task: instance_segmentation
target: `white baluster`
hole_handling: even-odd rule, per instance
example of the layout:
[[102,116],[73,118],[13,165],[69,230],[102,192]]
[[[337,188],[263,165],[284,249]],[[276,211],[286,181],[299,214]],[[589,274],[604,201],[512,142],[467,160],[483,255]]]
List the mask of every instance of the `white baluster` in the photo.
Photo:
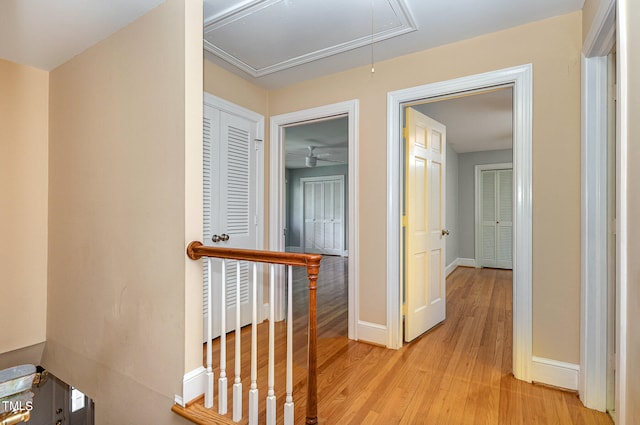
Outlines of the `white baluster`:
[[241,301],[240,297],[241,287],[241,280],[240,261],[236,261],[236,313],[235,336],[235,378],[233,388],[233,422],[239,422],[242,418],[242,394],[241,371]]
[[212,369],[212,317],[213,319],[212,310],[212,270],[211,257],[206,257],[207,271],[207,326],[207,336],[206,359],[206,366],[207,386],[205,392],[205,408],[209,409],[213,407],[214,391],[214,375]]
[[218,413],[222,415],[227,414],[227,388],[226,365],[226,261],[222,258],[222,267],[221,300],[220,334],[220,376],[218,382],[219,387],[218,390]]
[[292,359],[293,343],[293,314],[292,295],[293,289],[292,284],[293,280],[292,275],[292,271],[293,267],[289,264],[288,269],[288,289],[287,312],[287,348],[286,371],[286,398],[284,406],[284,425],[294,425],[294,404],[292,395],[293,385],[293,363]]
[[274,390],[274,374],[275,352],[275,330],[274,323],[275,315],[274,304],[275,298],[274,291],[275,277],[274,279],[275,269],[275,265],[271,264],[270,267],[269,294],[269,338],[268,371],[268,392],[266,400],[266,425],[276,425],[276,398]]
[[258,425],[258,400],[257,377],[257,301],[257,264],[253,262],[253,274],[252,297],[253,301],[252,310],[252,329],[251,352],[251,385],[249,393],[249,425]]

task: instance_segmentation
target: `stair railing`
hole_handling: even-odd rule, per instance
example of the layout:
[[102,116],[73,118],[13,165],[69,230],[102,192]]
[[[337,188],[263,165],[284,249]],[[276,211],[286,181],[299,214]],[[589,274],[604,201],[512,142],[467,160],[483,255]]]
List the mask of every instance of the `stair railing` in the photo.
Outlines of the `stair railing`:
[[[208,295],[207,300],[208,312],[212,311],[212,299],[211,258],[217,258],[222,260],[222,282],[226,282],[225,260],[237,260],[238,270],[242,261],[252,262],[253,282],[257,282],[257,263],[266,263],[270,264],[269,277],[269,334],[268,389],[266,400],[266,425],[276,425],[276,400],[274,388],[275,370],[275,331],[274,326],[275,265],[288,265],[287,330],[286,395],[284,410],[284,425],[294,425],[293,376],[293,343],[292,266],[301,266],[306,268],[309,283],[307,375],[306,425],[318,424],[317,413],[317,330],[316,291],[321,255],[213,247],[205,246],[200,242],[194,240],[187,248],[187,254],[190,259],[197,260],[205,257],[208,262]],[[257,367],[257,301],[256,284],[253,288],[251,343],[251,386],[249,392],[249,425],[257,425],[258,411]],[[225,331],[226,311],[225,291],[221,290],[221,305],[220,366],[220,375],[218,381],[218,413],[224,416],[227,412],[226,339]],[[242,421],[242,394],[240,346],[240,303],[236,301],[235,352],[235,373],[233,389],[233,422]],[[206,351],[207,375],[207,388],[205,394],[205,408],[212,408],[214,396],[214,380],[212,362],[212,314],[210,313],[207,322],[207,347]],[[236,271],[236,299],[240,300],[240,270]]]

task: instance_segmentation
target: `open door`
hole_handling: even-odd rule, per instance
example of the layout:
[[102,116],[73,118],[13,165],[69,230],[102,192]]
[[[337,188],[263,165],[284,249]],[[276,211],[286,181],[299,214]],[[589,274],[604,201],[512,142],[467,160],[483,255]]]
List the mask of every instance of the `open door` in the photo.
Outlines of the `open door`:
[[443,229],[444,215],[446,130],[444,125],[410,108],[406,108],[406,125],[405,129],[406,149],[406,173],[405,196],[406,202],[405,231],[405,316],[404,327],[405,341],[411,341],[444,320],[446,312],[445,259],[445,247],[444,236],[449,232]]

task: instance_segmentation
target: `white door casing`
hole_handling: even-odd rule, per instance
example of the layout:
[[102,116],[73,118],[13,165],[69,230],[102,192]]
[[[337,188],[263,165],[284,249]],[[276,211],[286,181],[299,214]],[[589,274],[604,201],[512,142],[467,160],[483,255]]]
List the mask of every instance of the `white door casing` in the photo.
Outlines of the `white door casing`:
[[475,165],[475,259],[477,267],[490,267],[512,269],[513,233],[513,204],[512,163],[504,163],[500,164]]
[[303,221],[301,238],[303,251],[328,255],[343,255],[344,249],[344,176],[329,176],[301,178],[301,194]]
[[446,315],[445,246],[443,223],[445,215],[445,171],[446,129],[444,125],[411,108],[406,108],[406,137],[407,149],[405,197],[407,215],[406,220],[406,257],[405,288],[406,292],[405,341],[411,341],[444,320]]
[[[583,43],[581,66],[582,70],[581,193],[581,315],[579,397],[586,407],[603,411],[607,409],[607,360],[608,306],[607,269],[612,268],[620,272],[624,253],[620,253],[613,264],[608,263],[606,250],[608,222],[607,205],[602,200],[611,195],[607,186],[608,161],[607,140],[610,124],[616,127],[617,146],[615,155],[616,195],[616,210],[620,213],[623,200],[619,198],[620,185],[624,178],[621,168],[626,165],[620,149],[621,138],[619,131],[622,100],[624,96],[622,77],[623,70],[608,70],[607,56],[621,40],[621,28],[616,28],[617,22],[624,14],[623,8],[616,6],[616,0],[602,0],[599,5]],[[626,286],[626,276],[616,276],[615,291],[618,295],[612,302],[615,306],[617,327],[615,338],[618,380],[615,384],[617,425],[625,423],[625,378],[626,360],[624,353],[625,335],[618,332],[625,327],[624,303],[621,296]],[[618,101],[615,106],[618,123],[609,123],[607,86],[609,74],[617,72]],[[624,220],[618,215],[616,222],[617,228],[616,251],[623,247]],[[620,48],[616,47],[618,64],[620,64]]]
[[[205,93],[204,120],[204,228],[203,242],[207,245],[232,248],[261,249],[263,237],[263,188],[258,183],[263,171],[263,117]],[[225,301],[227,306],[226,333],[235,328],[235,307],[237,297],[241,303],[241,321],[244,326],[251,322],[251,284],[248,263],[240,263],[241,290],[238,298],[236,291],[236,280],[237,270],[235,261],[226,261]],[[213,259],[212,264],[213,289],[212,294],[212,308],[213,338],[220,336],[220,303],[222,286],[220,282],[221,276],[221,261]],[[204,306],[205,334],[208,317],[206,285],[204,285]],[[258,299],[261,299],[262,287],[260,272],[258,278]],[[209,271],[205,263],[204,278],[206,283]],[[213,242],[214,234],[220,239]]]
[[[368,322],[359,320],[358,305],[359,296],[358,283],[358,264],[359,260],[358,239],[359,222],[358,217],[358,118],[359,104],[358,100],[351,100],[270,117],[270,170],[269,213],[271,218],[269,228],[269,250],[285,251],[284,234],[285,223],[284,168],[285,161],[284,138],[284,127],[307,121],[344,115],[348,115],[348,178],[349,208],[348,243],[349,251],[348,274],[348,337],[356,340],[360,338],[369,341],[376,341],[380,339],[377,335],[386,333],[385,329],[375,326],[369,326]],[[275,299],[276,320],[284,320],[284,274],[276,275],[276,292]]]
[[532,154],[532,64],[528,64],[390,92],[387,96],[387,239],[387,319],[385,326],[387,347],[399,349],[402,345],[402,300],[400,296],[399,283],[401,274],[400,259],[401,209],[401,195],[402,191],[400,175],[401,147],[401,105],[405,103],[437,98],[476,90],[480,91],[508,85],[513,87],[514,210],[514,240],[513,343],[513,373],[516,378],[531,383],[532,348]]

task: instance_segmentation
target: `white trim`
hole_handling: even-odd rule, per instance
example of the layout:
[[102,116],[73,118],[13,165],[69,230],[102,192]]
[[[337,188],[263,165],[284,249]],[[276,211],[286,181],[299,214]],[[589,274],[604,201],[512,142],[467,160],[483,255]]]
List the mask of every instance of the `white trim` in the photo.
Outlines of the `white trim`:
[[471,258],[457,258],[445,267],[445,276],[448,277],[452,273],[459,267],[467,267],[476,268],[476,260]]
[[617,420],[616,425],[626,425],[627,397],[627,339],[628,325],[627,321],[628,265],[628,192],[629,188],[628,175],[629,160],[628,153],[629,136],[628,131],[628,99],[628,52],[630,48],[630,43],[627,25],[630,18],[627,10],[628,6],[625,1],[619,1],[618,5],[617,26],[617,108],[616,112],[617,120],[617,162],[618,166],[616,172],[617,211],[619,215],[616,223],[617,245],[616,249],[617,257],[616,275],[617,279],[616,286],[617,323],[616,338],[618,344],[616,364],[616,412]]
[[480,228],[480,184],[480,172],[487,170],[512,169],[513,165],[510,161],[509,163],[481,164],[474,166],[474,200],[475,198],[474,207],[474,227],[475,245],[474,249],[475,263],[474,267],[481,267],[482,263],[480,259],[481,244],[482,242]]
[[388,348],[398,348],[402,347],[400,280],[400,221],[401,191],[400,166],[401,104],[407,102],[450,94],[502,85],[513,85],[513,112],[514,122],[513,137],[515,198],[514,234],[513,349],[513,373],[516,378],[531,382],[532,334],[532,120],[532,64],[515,67],[392,92],[387,95],[388,132],[387,139],[387,307]]
[[458,258],[458,265],[464,267],[469,267],[476,268],[477,266],[475,259],[471,258]]
[[183,387],[182,396],[175,395],[175,403],[183,407],[185,407],[187,403],[199,397],[205,393],[207,382],[206,369],[201,366],[191,371],[186,373],[183,378]]
[[532,359],[532,381],[570,390],[578,390],[578,385],[580,369],[579,365],[533,356]]
[[456,270],[459,264],[459,258],[457,258],[445,267],[445,277],[448,277],[452,272]]
[[335,180],[339,180],[342,192],[340,198],[342,217],[341,215],[343,237],[342,238],[340,250],[340,254],[334,254],[327,251],[325,252],[319,252],[322,250],[315,250],[315,253],[319,253],[325,255],[339,255],[343,256],[345,243],[345,228],[347,224],[346,221],[344,203],[345,190],[344,183],[344,175],[326,175],[328,176],[304,177],[300,177],[300,202],[299,209],[302,213],[302,223],[300,231],[300,240],[302,252],[310,252],[314,253],[314,251],[309,250],[306,245],[305,224],[305,182],[321,182]]
[[580,376],[579,394],[581,400],[586,407],[603,411],[607,409],[607,370],[608,288],[608,259],[607,244],[608,216],[607,212],[608,186],[608,153],[607,149],[608,127],[608,71],[607,56],[615,44],[616,0],[602,0],[583,44],[582,68],[581,155],[581,283]]
[[582,57],[582,102],[581,205],[581,327],[580,350],[581,377],[580,382],[580,398],[585,406],[602,411],[606,410],[607,390],[607,345],[608,297],[607,284],[608,278],[607,227],[607,188],[608,174],[607,129],[608,125],[607,100],[607,56],[590,58]]
[[386,326],[365,321],[359,320],[357,332],[359,340],[374,344],[385,346],[387,341],[388,335],[388,330]]
[[600,0],[598,9],[595,15],[588,33],[584,40],[582,52],[587,57],[607,56],[612,49],[616,40],[615,41],[616,0]]
[[[283,230],[286,226],[284,222],[285,199],[284,192],[284,145],[283,138],[284,128],[301,122],[348,114],[348,156],[349,229],[348,244],[351,255],[348,262],[348,338],[358,340],[358,335],[356,322],[359,316],[359,287],[358,278],[359,248],[359,231],[358,208],[359,202],[358,159],[359,100],[355,99],[347,101],[270,117],[270,175],[269,208],[270,223],[269,230],[269,250],[283,251],[284,245],[284,237]],[[282,272],[276,272],[276,311],[284,315],[284,305],[278,305],[279,300],[284,300],[284,281]]]

